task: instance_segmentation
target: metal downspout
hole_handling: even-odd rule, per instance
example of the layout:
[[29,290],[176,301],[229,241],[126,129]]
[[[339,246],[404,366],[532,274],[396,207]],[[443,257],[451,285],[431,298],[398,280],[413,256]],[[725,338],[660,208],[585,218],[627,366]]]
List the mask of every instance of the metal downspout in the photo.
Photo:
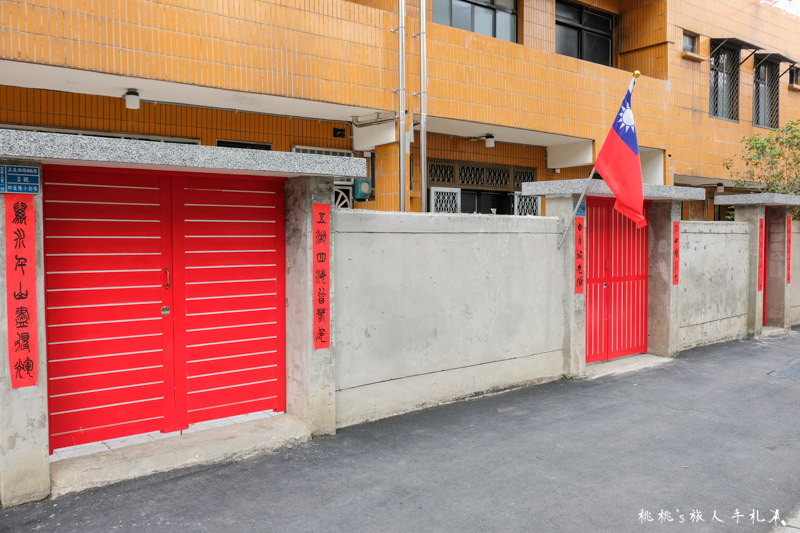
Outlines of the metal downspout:
[[402,212],[406,211],[405,201],[406,191],[406,82],[406,71],[405,67],[406,53],[406,43],[405,20],[406,15],[405,6],[405,0],[398,0],[398,11],[399,25],[398,29],[399,45],[399,115],[398,113],[399,120],[400,136],[399,143],[399,211]]
[[421,181],[421,212],[427,212],[427,149],[427,87],[428,83],[427,74],[427,40],[426,36],[427,14],[427,0],[420,0],[420,77],[421,81],[420,94],[421,103],[420,110],[420,161],[421,167],[420,171]]

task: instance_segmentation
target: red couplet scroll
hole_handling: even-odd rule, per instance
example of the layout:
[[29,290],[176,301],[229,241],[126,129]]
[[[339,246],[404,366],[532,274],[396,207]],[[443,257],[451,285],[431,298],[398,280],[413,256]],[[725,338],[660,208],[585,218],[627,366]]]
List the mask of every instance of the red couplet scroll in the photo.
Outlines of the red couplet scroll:
[[575,294],[584,294],[585,276],[584,245],[585,239],[585,221],[584,217],[575,217]]
[[673,221],[672,250],[672,260],[673,264],[672,281],[672,285],[679,285],[680,250],[680,221]]
[[5,194],[5,231],[8,333],[8,352],[12,387],[17,388],[36,385],[38,377],[38,340],[36,274],[36,243],[34,201],[34,196],[29,194]]
[[787,246],[786,257],[787,279],[786,283],[791,285],[791,263],[792,241],[792,216],[788,214],[787,219]]
[[314,203],[312,207],[313,214],[312,223],[312,244],[313,308],[314,312],[312,331],[315,349],[330,348],[330,208],[330,204]]
[[758,285],[757,289],[759,292],[763,291],[764,284],[765,256],[765,222],[763,217],[759,221],[759,255],[758,278]]

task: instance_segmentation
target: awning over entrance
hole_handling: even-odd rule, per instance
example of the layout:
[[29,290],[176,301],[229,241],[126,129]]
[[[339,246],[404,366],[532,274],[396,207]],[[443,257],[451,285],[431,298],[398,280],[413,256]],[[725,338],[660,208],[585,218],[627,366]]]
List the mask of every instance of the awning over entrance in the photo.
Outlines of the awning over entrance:
[[138,140],[8,129],[0,129],[0,158],[36,160],[45,163],[95,165],[198,172],[211,172],[231,174],[265,175],[290,178],[303,176],[366,177],[366,160],[358,158],[327,156],[286,152],[279,152]]

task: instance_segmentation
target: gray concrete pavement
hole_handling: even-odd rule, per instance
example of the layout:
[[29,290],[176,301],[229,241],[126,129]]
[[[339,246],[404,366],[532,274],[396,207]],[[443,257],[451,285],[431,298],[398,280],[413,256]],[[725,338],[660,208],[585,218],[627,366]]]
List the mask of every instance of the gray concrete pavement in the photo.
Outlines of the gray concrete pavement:
[[[299,447],[233,464],[176,471],[16,508],[0,510],[0,531],[226,531],[461,531],[769,531],[775,508],[784,520],[800,503],[800,382],[768,374],[800,359],[800,330],[764,340],[749,339],[686,351],[673,362],[636,372],[578,381],[565,380],[437,408],[350,428]],[[653,522],[638,523],[641,511],[649,512]],[[669,511],[673,522],[658,523],[662,511]],[[704,522],[691,522],[692,510],[700,510]],[[750,515],[755,509],[763,522],[752,525]],[[713,511],[724,523],[712,522]]]

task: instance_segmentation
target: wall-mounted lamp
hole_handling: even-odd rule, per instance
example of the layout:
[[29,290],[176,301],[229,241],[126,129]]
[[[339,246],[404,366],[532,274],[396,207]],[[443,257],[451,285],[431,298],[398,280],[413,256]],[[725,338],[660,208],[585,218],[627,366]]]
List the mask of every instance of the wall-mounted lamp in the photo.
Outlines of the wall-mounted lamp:
[[475,137],[469,137],[469,140],[474,141],[479,141],[481,140],[485,142],[485,148],[493,148],[495,145],[495,140],[493,134],[490,133],[483,136]]
[[128,89],[124,95],[125,105],[127,109],[135,110],[140,108],[140,99],[138,91],[135,89]]
[[723,193],[725,190],[724,184],[722,182],[718,182],[716,186],[716,192],[719,193]]

